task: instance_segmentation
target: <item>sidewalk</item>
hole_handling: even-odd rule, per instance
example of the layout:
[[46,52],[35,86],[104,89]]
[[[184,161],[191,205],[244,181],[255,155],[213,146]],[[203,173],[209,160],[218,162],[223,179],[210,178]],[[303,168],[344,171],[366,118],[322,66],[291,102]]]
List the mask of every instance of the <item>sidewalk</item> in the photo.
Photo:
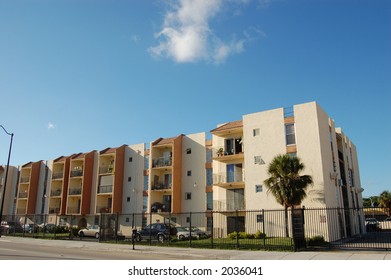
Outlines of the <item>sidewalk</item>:
[[158,255],[162,256],[166,255],[171,257],[176,256],[179,260],[186,256],[190,256],[193,258],[203,260],[283,260],[391,260],[391,251],[361,251],[357,250],[335,251],[314,251],[292,252],[262,251],[230,250],[206,249],[168,247],[135,245],[135,250],[132,250],[132,245],[101,243],[90,241],[68,240],[50,240],[5,236],[0,237],[11,241],[16,241],[19,243],[26,243],[33,244],[37,246],[47,246],[69,248],[83,248],[83,250],[100,251],[111,251],[132,252],[132,254],[141,254]]

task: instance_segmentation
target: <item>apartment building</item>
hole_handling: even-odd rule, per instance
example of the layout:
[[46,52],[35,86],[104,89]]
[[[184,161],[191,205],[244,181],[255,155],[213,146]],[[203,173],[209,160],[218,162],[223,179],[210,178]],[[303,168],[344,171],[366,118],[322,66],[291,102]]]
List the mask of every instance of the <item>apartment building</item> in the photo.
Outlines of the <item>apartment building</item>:
[[[356,147],[343,132],[315,101],[286,108],[281,108],[244,115],[240,120],[220,124],[210,131],[213,139],[206,139],[206,132],[186,135],[182,134],[168,138],[159,138],[151,142],[147,148],[145,144],[125,145],[119,147],[64,156],[48,162],[40,161],[23,165],[13,176],[19,179],[15,203],[9,200],[6,213],[68,215],[79,217],[80,225],[97,223],[100,214],[130,214],[139,213],[143,224],[159,221],[171,221],[180,225],[188,225],[190,213],[212,210],[223,213],[217,218],[222,225],[218,236],[225,236],[239,225],[242,231],[254,232],[256,225],[250,225],[248,216],[242,210],[283,209],[268,192],[263,182],[267,177],[267,166],[276,155],[286,153],[299,157],[306,167],[303,173],[312,176],[314,183],[308,190],[307,198],[299,205],[308,208],[319,208],[328,207],[344,209],[362,207],[361,187]],[[327,224],[328,220],[339,219],[341,226],[339,233],[329,231],[330,235],[348,236],[360,232],[363,219],[359,214],[342,211],[339,217],[319,217],[319,222]],[[198,215],[197,225],[203,227],[212,221],[210,217]],[[126,216],[123,223],[134,223],[133,218]],[[7,198],[16,192],[10,188],[7,192]],[[256,217],[260,224],[264,217]],[[152,215],[140,215],[145,212]]]
[[[17,168],[13,166],[9,166],[8,171],[8,173],[7,182],[5,180],[7,170],[7,166],[1,165],[0,168],[0,201],[2,201],[3,192],[5,198],[3,208],[3,215],[9,215],[15,212],[16,198],[16,193],[18,182],[18,175],[19,173]],[[4,191],[4,187],[5,189],[5,194]],[[6,182],[7,183],[6,186],[5,185]]]
[[197,134],[185,135],[182,134],[171,138],[159,138],[151,143],[149,156],[150,158],[149,173],[150,183],[148,190],[148,206],[147,211],[151,211],[154,215],[151,221],[165,221],[169,216],[172,221],[183,224],[186,222],[177,220],[176,214],[182,213],[206,211],[207,207],[206,202],[206,166],[207,160],[206,137],[206,133],[195,133]]
[[38,161],[36,162],[30,162],[24,165],[20,168],[19,175],[19,180],[17,193],[16,206],[16,214],[21,215],[27,215],[42,214],[44,211],[44,204],[48,170],[45,161]]
[[[278,204],[273,196],[268,193],[263,181],[268,177],[267,172],[268,165],[276,155],[287,153],[300,158],[306,167],[303,173],[313,177],[314,185],[308,189],[307,198],[303,201],[301,206],[308,208],[321,207],[339,207],[346,209],[362,205],[362,198],[356,149],[354,145],[343,133],[340,129],[336,129],[334,123],[316,102],[295,105],[291,108],[283,108],[246,115],[240,120],[220,125],[211,131],[213,144],[213,190],[214,210],[234,210],[281,209],[282,206]],[[234,224],[240,224],[243,230],[248,231],[245,214],[239,217],[228,213],[221,219],[226,219],[226,227],[227,233],[231,232]],[[348,236],[354,232],[358,232],[363,217],[351,217],[346,213],[343,222],[345,232]]]

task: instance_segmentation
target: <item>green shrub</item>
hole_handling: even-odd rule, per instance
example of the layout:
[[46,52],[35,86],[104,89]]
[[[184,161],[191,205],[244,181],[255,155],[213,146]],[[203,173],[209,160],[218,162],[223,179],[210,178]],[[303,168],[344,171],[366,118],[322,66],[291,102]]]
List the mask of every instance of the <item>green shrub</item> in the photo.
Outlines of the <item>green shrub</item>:
[[324,237],[319,235],[320,236],[315,236],[308,239],[307,240],[307,245],[310,246],[315,246],[322,245],[326,243],[324,239]]
[[264,239],[266,238],[266,234],[261,232],[260,231],[259,229],[255,234],[254,237],[256,239]]

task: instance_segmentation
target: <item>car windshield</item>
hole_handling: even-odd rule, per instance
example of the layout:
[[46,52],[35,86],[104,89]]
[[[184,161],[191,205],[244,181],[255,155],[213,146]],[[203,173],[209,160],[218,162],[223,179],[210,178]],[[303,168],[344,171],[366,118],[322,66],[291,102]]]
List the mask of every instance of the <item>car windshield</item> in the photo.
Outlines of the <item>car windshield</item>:
[[177,230],[180,231],[188,231],[186,228],[182,227],[177,227]]

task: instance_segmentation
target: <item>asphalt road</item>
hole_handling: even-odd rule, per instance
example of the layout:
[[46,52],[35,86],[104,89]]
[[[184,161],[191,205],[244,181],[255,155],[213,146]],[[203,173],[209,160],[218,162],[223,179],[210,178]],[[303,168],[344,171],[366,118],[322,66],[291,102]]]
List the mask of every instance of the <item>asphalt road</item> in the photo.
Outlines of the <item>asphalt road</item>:
[[[92,245],[93,242],[85,241],[61,241],[39,240],[27,238],[7,238],[2,237],[0,240],[0,260],[158,260],[177,259],[177,257],[164,254],[141,254],[136,251],[131,250],[131,246],[124,245],[121,250],[114,250],[106,249],[98,244]],[[186,259],[192,259],[191,257],[185,258]]]

